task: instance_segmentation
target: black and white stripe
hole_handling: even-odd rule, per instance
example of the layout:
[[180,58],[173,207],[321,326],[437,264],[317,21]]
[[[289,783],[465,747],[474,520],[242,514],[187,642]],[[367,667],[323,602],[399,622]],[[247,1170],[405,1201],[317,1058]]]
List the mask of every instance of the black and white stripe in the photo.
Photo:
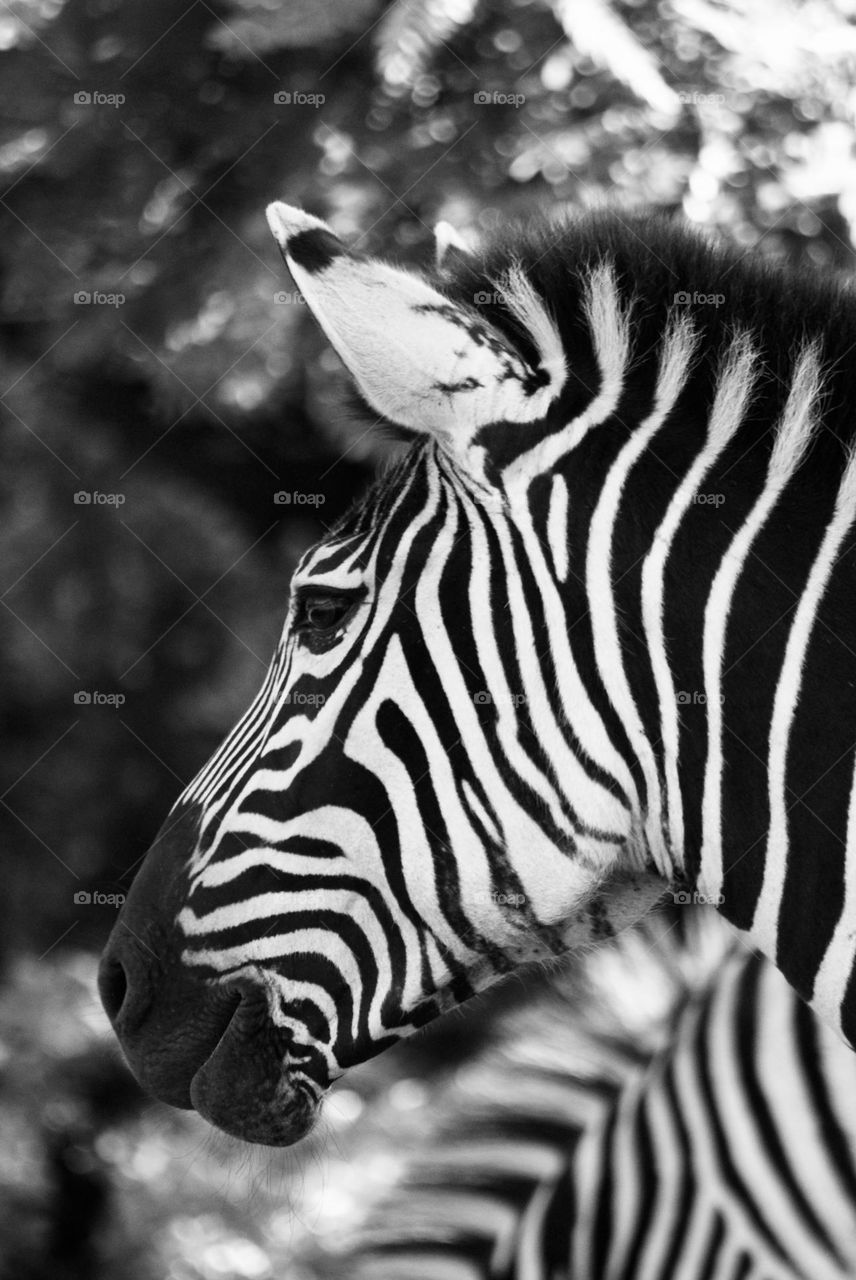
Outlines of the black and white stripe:
[[[407,456],[298,567],[285,634],[256,702],[179,802],[198,824],[179,923],[186,963],[219,983],[247,977],[266,990],[271,1019],[291,1037],[288,1070],[318,1094],[335,1076],[523,962],[553,957],[615,931],[644,913],[670,883],[706,896],[774,960],[795,987],[845,1039],[856,1040],[854,782],[856,691],[854,384],[855,305],[847,288],[743,260],[665,222],[600,215],[526,233],[425,276],[351,254],[317,218],[277,204],[270,223],[303,294],[373,410],[416,438]],[[723,299],[718,305],[685,301],[687,288]]]
[[[708,939],[708,978],[681,972],[680,945],[650,936],[611,956],[604,982],[564,1000],[542,996],[526,1017],[512,1017],[495,1048],[446,1091],[429,1132],[406,1157],[393,1185],[370,1210],[341,1266],[351,1280],[660,1280],[843,1280],[856,1270],[856,1120],[849,1105],[856,1083],[856,1058],[817,1019],[766,960]],[[628,996],[637,1004],[628,1020]]]

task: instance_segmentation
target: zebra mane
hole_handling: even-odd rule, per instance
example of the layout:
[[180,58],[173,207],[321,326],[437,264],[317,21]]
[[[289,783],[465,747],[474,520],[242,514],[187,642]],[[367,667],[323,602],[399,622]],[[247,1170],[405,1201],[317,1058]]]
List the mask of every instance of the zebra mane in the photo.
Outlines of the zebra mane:
[[[690,307],[701,330],[716,342],[736,328],[752,332],[770,355],[787,355],[796,337],[827,334],[835,347],[845,352],[856,340],[856,309],[851,281],[835,271],[796,266],[728,243],[675,217],[656,211],[634,214],[605,209],[552,220],[544,217],[509,226],[478,252],[452,258],[433,282],[456,300],[473,306],[473,294],[483,294],[476,304],[496,325],[520,341],[531,343],[528,354],[535,356],[534,336],[522,326],[514,298],[507,300],[496,283],[516,267],[534,288],[556,322],[566,350],[580,341],[580,286],[603,263],[614,267],[622,295],[638,300],[642,339],[659,330],[678,293],[690,296],[677,304]],[[722,302],[692,301],[722,293]]]
[[780,411],[800,354],[815,343],[825,370],[824,428],[812,451],[837,479],[841,477],[842,444],[848,451],[856,441],[852,408],[856,394],[856,300],[852,280],[841,273],[784,263],[717,239],[673,217],[657,212],[630,214],[601,210],[550,221],[543,217],[506,229],[480,253],[454,256],[432,282],[458,304],[475,305],[484,318],[515,342],[526,358],[536,361],[544,339],[535,326],[522,323],[526,298],[505,293],[497,284],[515,273],[541,301],[554,322],[571,371],[571,383],[589,390],[598,385],[599,373],[587,303],[594,274],[605,270],[616,282],[618,302],[631,319],[631,370],[637,377],[655,369],[664,334],[677,316],[687,316],[699,338],[693,375],[701,386],[710,382],[731,340],[741,332],[751,340],[758,381],[752,411],[741,429],[761,434]]
[[[335,541],[360,535],[382,521],[389,506],[396,499],[405,475],[417,464],[418,457],[429,446],[425,438],[414,438],[407,453],[393,456],[387,460],[366,490],[356,496],[350,505],[331,528],[326,536],[325,540]],[[390,438],[402,441],[410,438],[405,429],[375,419],[372,425],[388,433]],[[354,392],[354,404],[359,401],[358,393]]]
[[[420,1130],[409,1140],[403,1132],[395,1134],[395,1149],[407,1151],[402,1161],[389,1163],[387,1183],[364,1191],[363,1220],[330,1252],[314,1249],[306,1261],[311,1274],[329,1280],[438,1280],[503,1274],[502,1260],[513,1256],[531,1199],[546,1182],[560,1176],[582,1133],[608,1116],[625,1090],[641,1077],[669,1041],[676,1020],[689,1001],[702,995],[735,945],[734,936],[712,912],[677,907],[650,917],[634,930],[588,956],[574,967],[553,972],[525,1007],[502,1017],[490,1045],[443,1082],[425,1108]],[[350,1152],[348,1164],[363,1167],[359,1150]]]

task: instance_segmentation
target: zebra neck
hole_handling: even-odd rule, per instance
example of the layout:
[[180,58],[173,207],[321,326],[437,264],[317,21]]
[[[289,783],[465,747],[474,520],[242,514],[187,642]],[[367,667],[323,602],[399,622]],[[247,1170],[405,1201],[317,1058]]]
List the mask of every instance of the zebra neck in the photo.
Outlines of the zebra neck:
[[[848,387],[826,361],[835,335],[819,333],[785,352],[771,350],[763,326],[727,329],[671,316],[646,356],[629,332],[627,300],[616,294],[613,283],[590,312],[592,345],[600,368],[600,393],[541,449],[553,468],[531,491],[537,496],[536,534],[549,549],[564,601],[577,671],[592,671],[591,702],[627,768],[613,774],[642,827],[643,846],[662,876],[680,875],[690,890],[708,899],[782,970],[795,988],[851,1043],[856,1043],[856,990],[852,979],[856,941],[856,613],[852,606],[856,569],[856,453],[841,449],[853,429],[841,419]],[[585,723],[577,735],[587,749]]]

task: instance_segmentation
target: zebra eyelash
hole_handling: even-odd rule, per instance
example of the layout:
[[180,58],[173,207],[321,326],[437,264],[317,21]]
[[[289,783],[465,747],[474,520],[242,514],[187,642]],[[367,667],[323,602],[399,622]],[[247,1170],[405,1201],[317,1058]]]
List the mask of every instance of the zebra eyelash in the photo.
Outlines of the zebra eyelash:
[[[312,651],[318,653],[325,652],[339,640],[359,604],[366,598],[366,588],[343,589],[307,584],[297,589],[294,601],[290,630]],[[331,615],[328,625],[322,624],[325,607]]]

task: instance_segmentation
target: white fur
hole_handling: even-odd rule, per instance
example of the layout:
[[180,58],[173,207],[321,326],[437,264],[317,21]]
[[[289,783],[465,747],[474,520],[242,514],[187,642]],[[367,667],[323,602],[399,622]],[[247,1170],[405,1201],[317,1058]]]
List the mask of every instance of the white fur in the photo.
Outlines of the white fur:
[[621,300],[613,266],[602,261],[592,271],[584,286],[584,309],[599,366],[601,383],[598,391],[579,417],[520,455],[503,473],[503,483],[510,494],[527,490],[533,479],[542,474],[553,472],[564,457],[575,449],[590,430],[606,421],[616,411],[628,365],[630,349],[630,310]]
[[539,355],[540,363],[549,375],[551,384],[557,392],[564,384],[567,377],[567,369],[564,346],[555,322],[520,265],[516,263],[496,282],[505,304],[534,343]]
[[673,318],[663,340],[654,406],[649,416],[635,428],[613,463],[604,483],[592,519],[588,545],[586,580],[593,629],[595,656],[604,686],[625,728],[644,775],[646,787],[646,844],[660,873],[668,875],[672,865],[670,854],[663,841],[661,780],[653,748],[648,739],[625,669],[613,588],[613,535],[626,482],[635,464],[647,449],[655,435],[668,420],[689,375],[696,339],[691,323],[685,317]]
[[449,250],[453,248],[465,254],[471,253],[471,247],[453,225],[447,221],[441,220],[436,223],[434,228],[435,246],[435,264],[438,269],[442,269]]
[[800,463],[816,426],[820,377],[818,352],[814,344],[806,347],[798,360],[771,456],[767,477],[760,495],[723,556],[709,593],[704,620],[703,662],[707,717],[707,760],[704,783],[703,810],[709,834],[707,845],[708,861],[702,865],[701,883],[705,892],[717,896],[722,890],[721,855],[714,834],[721,829],[721,791],[725,752],[722,695],[722,683],[728,625],[734,592],[754,542]]
[[547,526],[547,536],[553,561],[555,576],[559,582],[566,582],[569,571],[568,488],[563,475],[557,474],[552,477]]
[[531,329],[550,381],[529,395],[522,384],[533,373],[521,356],[480,312],[478,296],[465,308],[452,303],[416,274],[378,261],[355,258],[344,249],[321,271],[307,271],[289,256],[289,243],[294,234],[315,228],[333,232],[316,218],[279,203],[268,209],[268,220],[307,303],[374,410],[410,429],[431,433],[451,452],[464,455],[478,427],[500,420],[524,423],[543,417],[561,387],[565,374],[560,340],[543,304],[521,272],[512,270],[503,285],[509,309]]
[[[856,453],[851,453],[840,486],[833,515],[800,597],[789,635],[775,696],[769,743],[768,765],[770,821],[763,883],[751,929],[752,939],[772,959],[777,956],[778,918],[784,888],[788,847],[787,811],[793,802],[787,788],[787,759],[793,722],[800,696],[803,667],[818,611],[843,541],[856,517]],[[838,976],[842,985],[848,980],[849,972]]]
[[707,440],[675,491],[643,565],[642,578],[643,621],[658,695],[663,736],[663,750],[670,821],[670,842],[674,858],[681,859],[683,850],[683,826],[680,802],[678,758],[679,726],[677,700],[669,663],[663,616],[666,568],[675,536],[703,480],[742,421],[753,384],[754,349],[747,335],[741,332],[733,338],[721,369],[710,417]]
[[836,1029],[841,1028],[841,1003],[844,986],[853,968],[856,950],[856,769],[855,765],[849,800],[846,845],[844,860],[845,884],[842,912],[816,977],[812,997],[812,1007],[821,1019]]

